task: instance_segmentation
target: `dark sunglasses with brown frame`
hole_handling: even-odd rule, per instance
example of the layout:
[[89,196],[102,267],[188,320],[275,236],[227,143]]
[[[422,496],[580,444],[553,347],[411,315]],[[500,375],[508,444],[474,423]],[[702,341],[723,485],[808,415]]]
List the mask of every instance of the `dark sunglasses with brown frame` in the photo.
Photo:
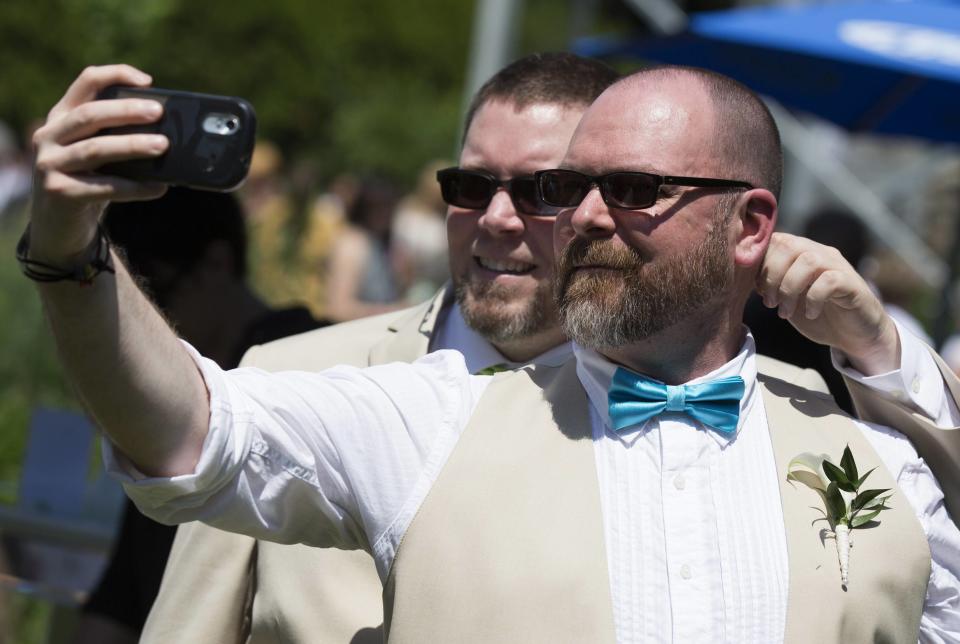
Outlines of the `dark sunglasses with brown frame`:
[[592,176],[566,169],[552,169],[535,172],[535,176],[540,197],[544,203],[557,208],[569,208],[578,206],[594,186],[598,187],[605,203],[610,207],[633,210],[646,208],[656,203],[661,185],[670,185],[697,187],[751,189],[753,184],[741,181],[724,179],[659,175],[643,172],[619,171],[597,176]]
[[440,185],[443,200],[448,204],[456,207],[474,210],[481,210],[487,208],[497,191],[502,188],[507,191],[516,210],[520,213],[527,215],[554,217],[560,209],[543,203],[539,198],[534,175],[520,176],[502,180],[487,172],[479,170],[470,170],[453,167],[437,171],[437,179]]

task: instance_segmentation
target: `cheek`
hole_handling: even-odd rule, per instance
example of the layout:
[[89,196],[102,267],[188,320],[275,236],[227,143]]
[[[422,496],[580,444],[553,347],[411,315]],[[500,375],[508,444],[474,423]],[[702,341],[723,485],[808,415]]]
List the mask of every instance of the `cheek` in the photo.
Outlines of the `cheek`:
[[553,243],[554,219],[542,219],[526,218],[526,240],[532,251],[541,260],[552,259],[553,255]]
[[575,232],[571,224],[571,218],[574,211],[572,209],[563,211],[558,214],[554,223],[552,234],[554,256],[559,257],[562,251],[575,236]]
[[446,224],[448,245],[451,262],[456,262],[472,255],[472,242],[476,238],[478,230],[478,218],[470,214],[451,210],[447,214]]

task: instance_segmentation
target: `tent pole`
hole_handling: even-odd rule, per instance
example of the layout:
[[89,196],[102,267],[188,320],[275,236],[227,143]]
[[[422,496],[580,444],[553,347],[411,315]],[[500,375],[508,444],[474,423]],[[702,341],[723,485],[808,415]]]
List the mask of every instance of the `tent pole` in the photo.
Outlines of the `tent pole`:
[[[464,115],[469,103],[476,91],[492,76],[512,59],[516,44],[516,37],[522,0],[478,0],[474,17],[462,111]],[[455,157],[459,157],[459,142],[462,136],[458,136]]]

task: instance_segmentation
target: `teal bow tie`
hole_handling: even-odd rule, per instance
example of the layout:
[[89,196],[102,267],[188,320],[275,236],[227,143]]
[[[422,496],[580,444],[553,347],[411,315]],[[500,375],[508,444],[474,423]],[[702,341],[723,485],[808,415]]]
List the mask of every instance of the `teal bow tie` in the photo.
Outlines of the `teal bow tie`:
[[666,411],[683,413],[725,435],[733,434],[736,430],[739,418],[740,404],[745,388],[744,380],[738,375],[700,384],[672,386],[663,384],[618,367],[608,393],[609,413],[614,430],[618,431],[628,427],[641,424]]

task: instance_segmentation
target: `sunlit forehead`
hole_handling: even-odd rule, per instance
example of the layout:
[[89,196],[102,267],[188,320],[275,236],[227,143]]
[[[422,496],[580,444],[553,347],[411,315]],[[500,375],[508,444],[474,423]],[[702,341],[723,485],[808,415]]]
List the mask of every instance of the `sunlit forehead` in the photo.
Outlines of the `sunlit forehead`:
[[539,103],[526,106],[518,110],[515,104],[502,101],[490,101],[478,110],[467,134],[460,159],[461,167],[486,170],[502,178],[530,174],[537,170],[555,167],[561,160],[575,128],[585,108]]
[[655,83],[624,83],[614,86],[598,99],[585,114],[575,133],[563,162],[563,167],[596,173],[624,170],[633,170],[676,175],[696,175],[706,155],[712,155],[710,146],[705,143],[714,121],[708,100],[699,87],[690,88],[679,82]]

